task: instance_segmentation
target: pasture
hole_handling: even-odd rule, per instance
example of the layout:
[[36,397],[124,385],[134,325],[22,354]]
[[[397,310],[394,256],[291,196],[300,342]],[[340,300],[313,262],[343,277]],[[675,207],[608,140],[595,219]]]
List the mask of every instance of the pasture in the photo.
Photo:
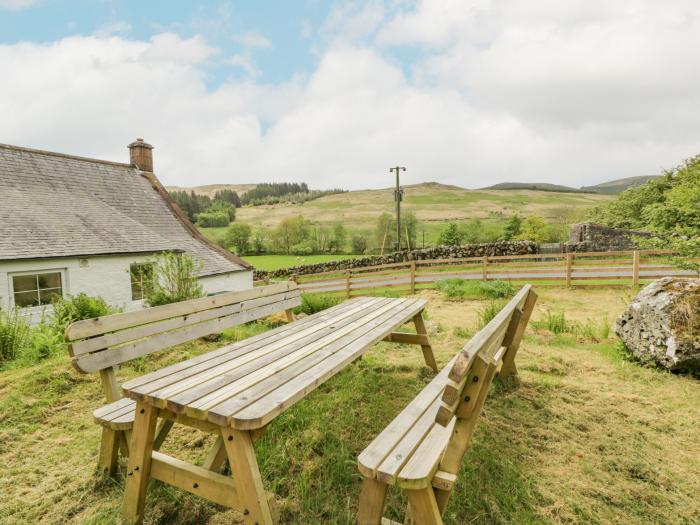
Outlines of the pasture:
[[[540,288],[536,310],[517,359],[521,384],[496,384],[487,402],[445,518],[448,524],[579,523],[692,524],[700,520],[700,442],[696,439],[700,421],[700,384],[694,379],[640,366],[628,360],[610,327],[632,295],[627,290]],[[103,402],[98,378],[77,374],[64,354],[39,363],[0,370],[0,513],[2,523],[105,524],[119,523],[124,473],[114,482],[94,473],[101,430],[92,422],[91,411]],[[432,377],[414,346],[382,343],[275,421],[257,447],[266,484],[279,496],[283,524],[353,524],[360,480],[355,457]],[[488,299],[449,299],[434,289],[418,293],[429,301],[427,322],[439,366],[444,364],[478,328],[480,315],[493,303]],[[237,523],[241,516],[156,482],[148,494],[146,523],[209,524]],[[121,378],[134,377],[224,344],[198,340],[120,369]],[[198,431],[175,426],[162,450],[190,461],[202,461],[212,438]],[[278,321],[273,319],[227,330],[224,340],[240,339],[270,328]],[[391,494],[388,516],[400,520],[402,501]],[[564,312],[566,323],[551,323]]]

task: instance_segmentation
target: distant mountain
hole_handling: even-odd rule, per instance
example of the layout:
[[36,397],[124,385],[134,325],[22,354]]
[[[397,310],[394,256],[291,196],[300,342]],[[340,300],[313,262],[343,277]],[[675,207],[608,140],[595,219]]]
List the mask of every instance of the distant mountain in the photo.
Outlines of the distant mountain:
[[209,185],[205,185],[192,187],[170,186],[166,186],[166,190],[170,192],[173,191],[185,191],[189,192],[193,191],[197,194],[205,195],[211,197],[218,191],[226,189],[230,189],[237,192],[241,197],[244,193],[257,186],[257,184],[211,184]]
[[555,192],[570,193],[593,193],[609,195],[616,195],[631,187],[637,186],[659,177],[655,175],[647,175],[630,177],[609,181],[595,185],[578,188],[554,184],[537,182],[531,183],[505,182],[481,189],[490,190],[529,190]]
[[637,176],[624,178],[606,182],[597,185],[581,187],[581,189],[587,191],[604,194],[618,194],[631,187],[638,186],[659,177],[656,175],[648,175],[644,176]]
[[527,183],[505,182],[490,186],[480,189],[489,190],[525,190],[542,191],[568,193],[596,193],[591,191],[585,191],[571,187],[548,183]]

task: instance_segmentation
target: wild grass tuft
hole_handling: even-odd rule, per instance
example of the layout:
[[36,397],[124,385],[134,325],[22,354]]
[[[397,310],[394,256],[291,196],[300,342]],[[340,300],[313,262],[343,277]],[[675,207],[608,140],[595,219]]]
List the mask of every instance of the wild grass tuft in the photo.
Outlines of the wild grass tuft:
[[516,291],[511,283],[503,281],[491,281],[469,280],[455,278],[438,281],[435,287],[442,292],[447,298],[472,299],[499,299],[512,297]]
[[502,310],[505,305],[505,301],[491,301],[478,310],[478,317],[479,329],[484,327]]
[[21,312],[20,308],[12,308],[10,309],[0,310],[0,364],[15,359],[31,345],[31,328],[28,320]]
[[340,295],[336,295],[317,293],[307,293],[301,295],[301,306],[295,308],[293,313],[303,313],[310,315],[334,306],[341,303],[343,299]]

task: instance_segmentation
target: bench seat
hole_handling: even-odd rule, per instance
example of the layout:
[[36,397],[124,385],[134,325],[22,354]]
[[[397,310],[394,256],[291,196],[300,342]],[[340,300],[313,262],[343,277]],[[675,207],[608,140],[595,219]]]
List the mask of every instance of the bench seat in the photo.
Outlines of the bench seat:
[[93,412],[95,422],[112,430],[131,430],[133,425],[135,414],[136,401],[128,398],[123,398],[111,403],[104,405]]
[[446,428],[436,422],[436,415],[442,403],[442,396],[454,358],[406,407],[377,437],[358,457],[358,468],[363,475],[387,485],[397,485],[403,488],[423,488],[430,485],[450,438],[454,424],[453,420]]

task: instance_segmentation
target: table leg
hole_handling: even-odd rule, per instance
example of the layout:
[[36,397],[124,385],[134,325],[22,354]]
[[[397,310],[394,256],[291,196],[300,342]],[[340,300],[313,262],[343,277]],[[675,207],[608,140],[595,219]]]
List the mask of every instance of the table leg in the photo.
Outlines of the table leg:
[[[432,347],[429,343],[426,345],[421,345],[421,347],[426,364],[437,374],[438,370]],[[428,335],[427,330],[422,316],[422,312],[420,312],[413,317],[413,321],[418,335],[424,335],[427,339]]]
[[124,496],[123,519],[124,523],[129,525],[143,523],[146,491],[150,475],[153,445],[155,437],[157,418],[157,409],[150,405],[137,400],[135,417],[132,435]]
[[249,431],[240,431],[228,428],[222,428],[222,436],[231,468],[232,474],[245,524],[250,525],[274,525],[274,523],[267,496],[264,489],[253,446],[253,441]]

